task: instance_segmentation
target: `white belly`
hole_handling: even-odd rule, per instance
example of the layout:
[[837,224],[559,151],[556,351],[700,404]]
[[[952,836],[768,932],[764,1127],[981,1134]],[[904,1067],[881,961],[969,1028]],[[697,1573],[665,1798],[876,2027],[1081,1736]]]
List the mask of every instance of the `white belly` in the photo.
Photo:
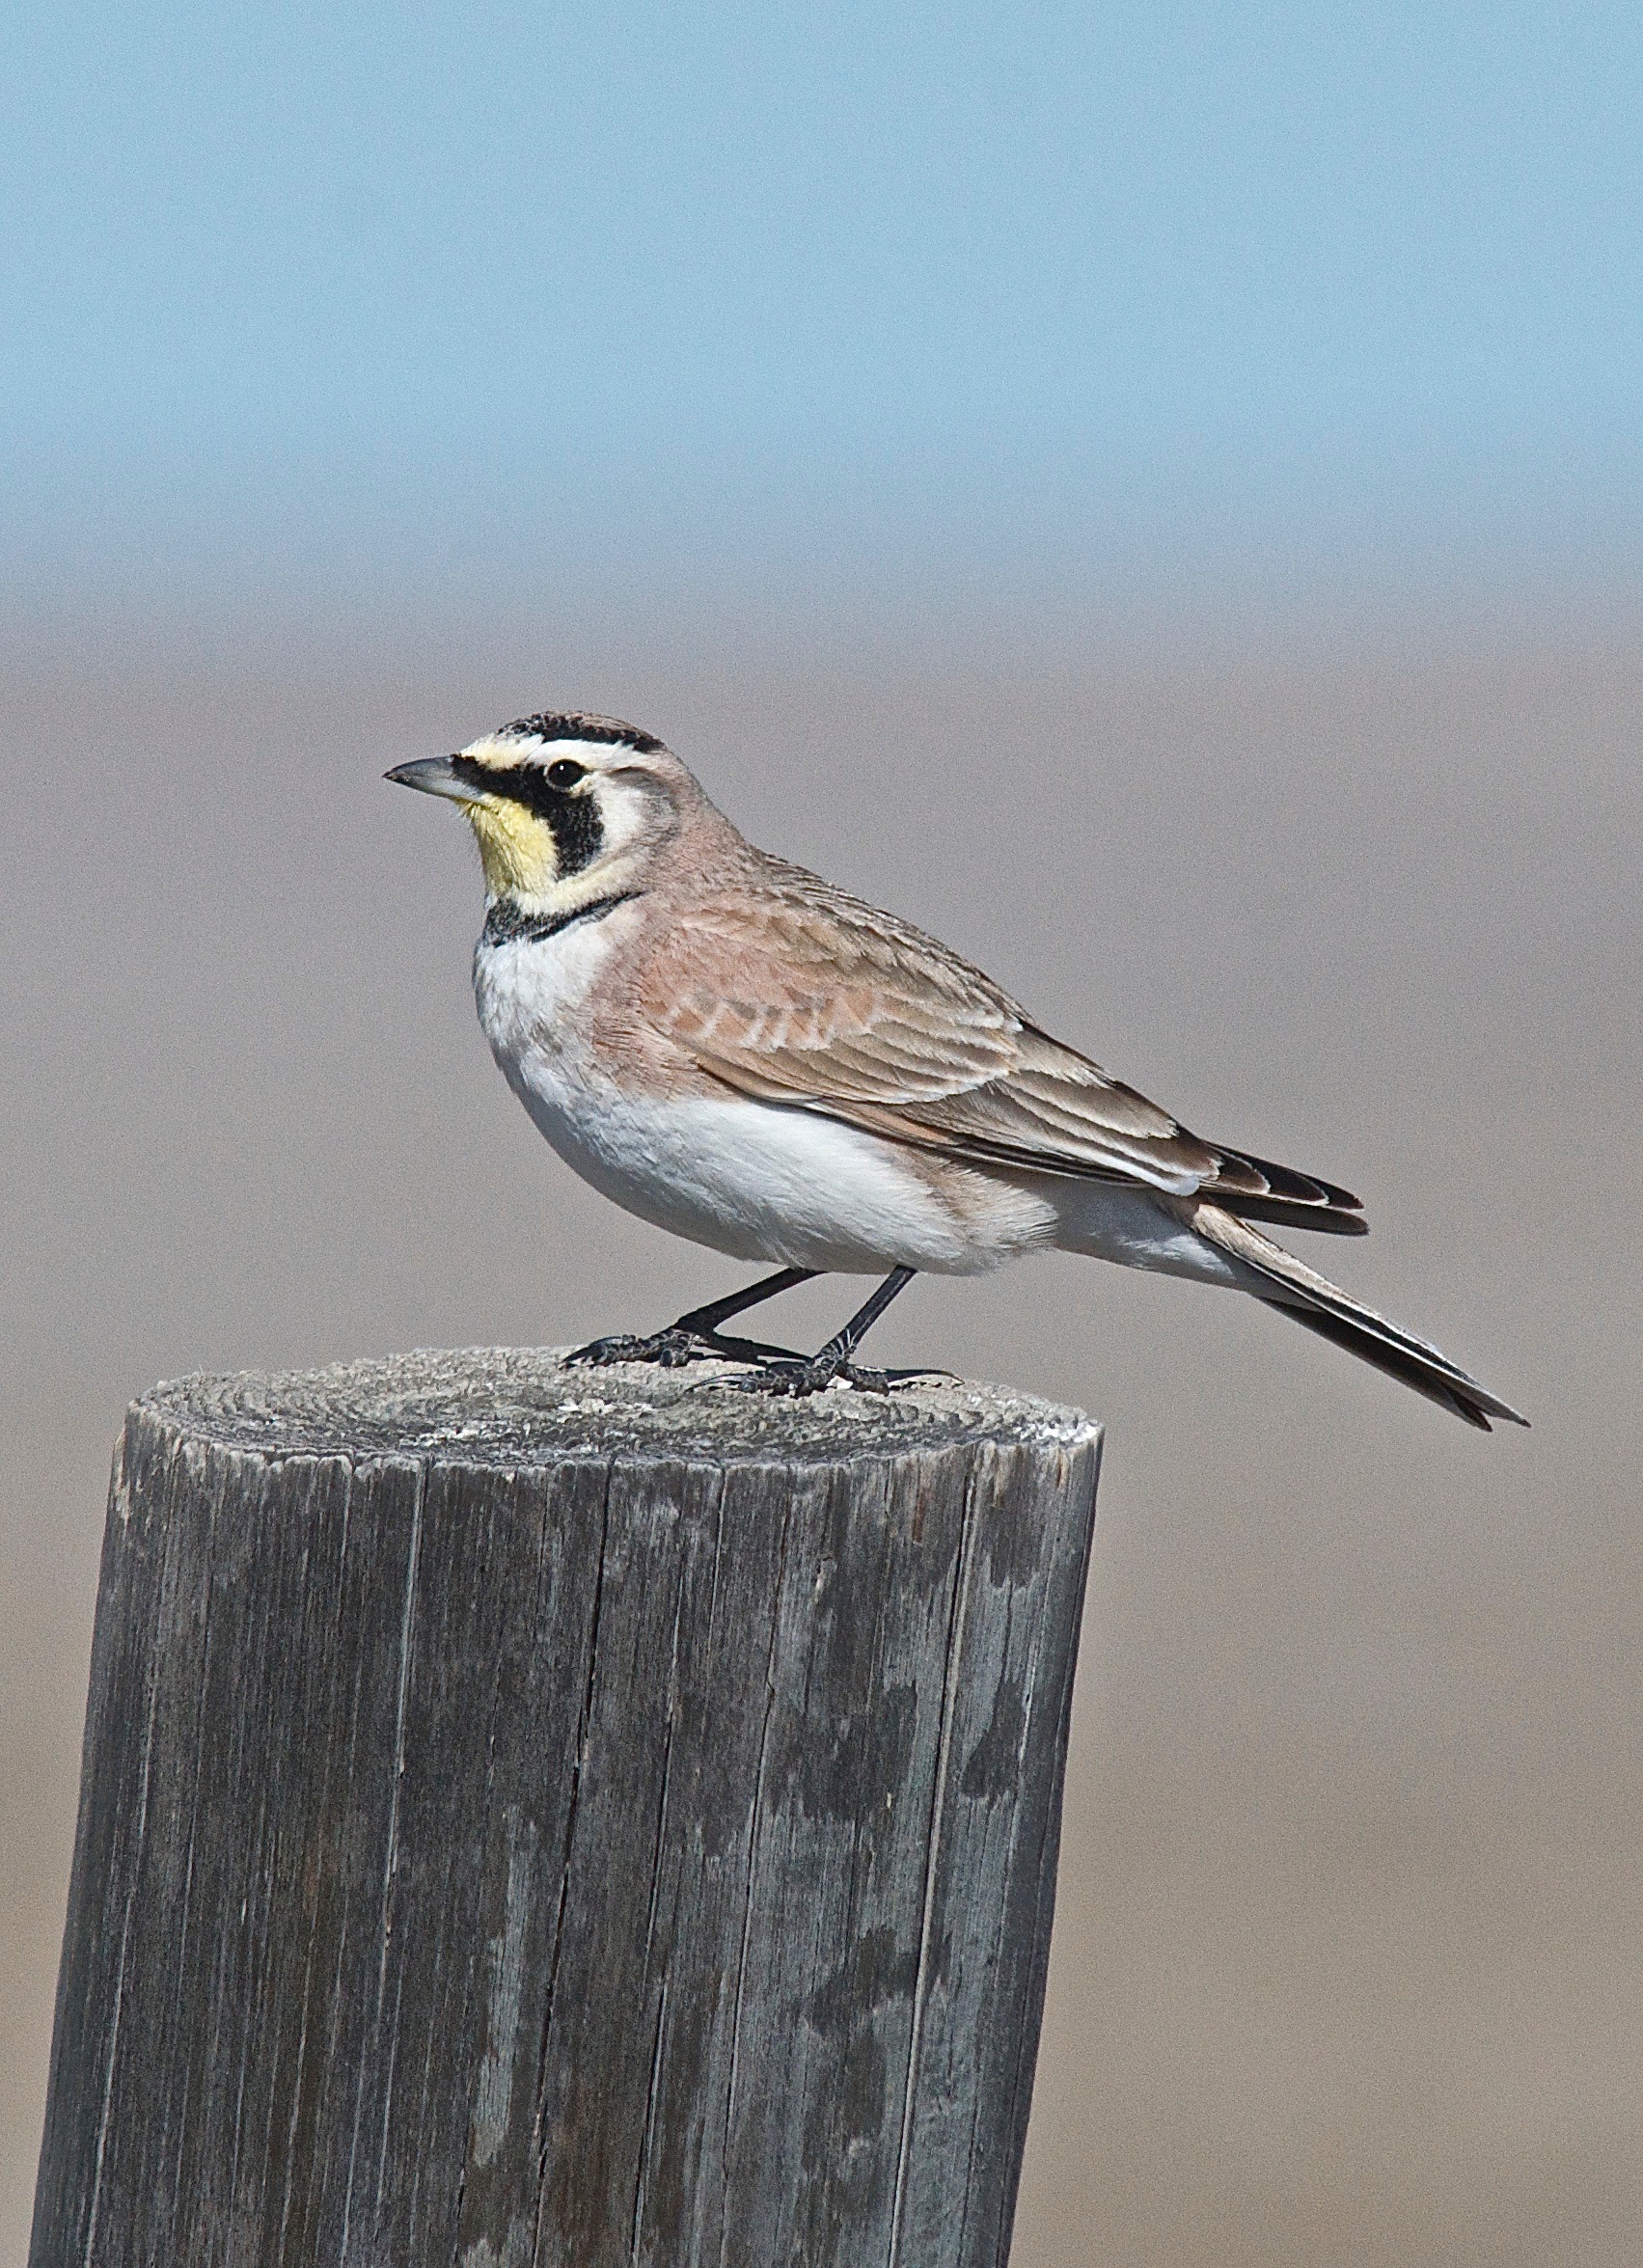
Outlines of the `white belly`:
[[590,1184],[624,1208],[682,1237],[737,1257],[822,1271],[872,1272],[899,1265],[949,1272],[985,1268],[996,1255],[980,1248],[972,1231],[886,1143],[808,1113],[735,1099],[643,1103],[542,1079],[528,1061],[518,1066],[512,1081],[535,1122],[560,1154]]
[[545,943],[482,949],[476,962],[476,992],[482,1025],[504,1074],[551,1145],[586,1181],[623,1208],[684,1238],[736,1257],[828,1271],[878,1272],[898,1265],[941,1272],[978,1271],[1047,1239],[1054,1216],[1042,1201],[1004,1188],[979,1207],[972,1190],[941,1194],[895,1145],[811,1112],[737,1098],[644,1099],[626,1092],[592,1064],[569,1026],[609,945],[613,916]]

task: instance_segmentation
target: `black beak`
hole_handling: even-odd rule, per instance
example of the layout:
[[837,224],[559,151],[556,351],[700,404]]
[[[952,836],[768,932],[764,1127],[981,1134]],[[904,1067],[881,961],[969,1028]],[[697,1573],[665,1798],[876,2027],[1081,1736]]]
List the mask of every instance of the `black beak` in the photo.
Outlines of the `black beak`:
[[467,803],[475,800],[472,791],[457,779],[454,773],[454,758],[447,756],[415,760],[391,768],[384,776],[387,780],[424,792]]

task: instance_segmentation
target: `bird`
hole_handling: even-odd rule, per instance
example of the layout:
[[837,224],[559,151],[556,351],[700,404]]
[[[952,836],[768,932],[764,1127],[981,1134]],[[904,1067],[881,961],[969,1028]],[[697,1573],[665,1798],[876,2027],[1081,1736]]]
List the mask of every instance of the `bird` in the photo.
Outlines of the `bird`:
[[[855,1360],[866,1332],[917,1273],[975,1274],[1037,1250],[1058,1249],[1246,1293],[1478,1427],[1529,1421],[1427,1342],[1364,1305],[1271,1239],[1268,1227],[1363,1235],[1364,1208],[1345,1188],[1200,1136],[1077,1049],[1054,1038],[984,972],[930,935],[747,840],[678,756],[652,733],[598,714],[543,710],[483,734],[454,753],[397,764],[387,780],[458,803],[478,838],[487,906],[472,970],[480,1025],[507,1081],[556,1153],[594,1189],[644,1220],[742,1262],[777,1263],[775,1271],[650,1333],[595,1339],[569,1358],[587,1363],[730,1361],[747,1390],[807,1396],[837,1383],[879,1392],[922,1373],[879,1373]],[[843,1326],[812,1356],[725,1331],[736,1317],[816,1275],[835,1272],[883,1278]]]

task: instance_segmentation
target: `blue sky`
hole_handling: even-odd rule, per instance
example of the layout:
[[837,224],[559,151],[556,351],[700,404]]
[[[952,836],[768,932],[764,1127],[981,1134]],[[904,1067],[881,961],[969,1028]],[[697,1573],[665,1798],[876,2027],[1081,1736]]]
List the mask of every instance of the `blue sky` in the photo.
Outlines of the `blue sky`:
[[480,575],[844,576],[940,582],[960,560],[983,582],[1173,569],[1213,575],[1432,554],[1488,578],[1528,559],[1629,574],[1642,526],[1643,18],[1621,7],[876,6],[292,6],[256,11],[58,0],[12,22],[0,89],[0,493],[14,589],[127,582],[180,590],[222,572],[435,586]]

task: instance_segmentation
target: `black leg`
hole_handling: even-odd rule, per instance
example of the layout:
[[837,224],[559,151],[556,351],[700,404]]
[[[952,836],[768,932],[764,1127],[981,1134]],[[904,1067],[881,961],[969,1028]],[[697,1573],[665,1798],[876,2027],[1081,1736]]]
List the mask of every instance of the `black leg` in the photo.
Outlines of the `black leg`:
[[846,1365],[869,1329],[912,1280],[916,1272],[911,1267],[896,1267],[856,1313],[814,1358],[819,1364],[833,1360]]
[[734,1382],[747,1390],[807,1396],[840,1378],[863,1390],[888,1392],[890,1381],[886,1373],[856,1368],[851,1358],[871,1326],[912,1280],[917,1271],[900,1265],[891,1271],[839,1331],[811,1359],[767,1358],[751,1378]]
[[644,1337],[622,1334],[596,1340],[569,1354],[570,1363],[599,1365],[620,1362],[653,1362],[671,1369],[709,1358],[757,1362],[772,1356],[798,1361],[790,1351],[721,1334],[719,1325],[811,1278],[819,1271],[786,1267],[721,1299],[686,1312],[662,1331]]
[[720,1325],[786,1291],[812,1279],[820,1271],[792,1268],[784,1268],[740,1291],[681,1315],[671,1328],[704,1333],[715,1332]]

